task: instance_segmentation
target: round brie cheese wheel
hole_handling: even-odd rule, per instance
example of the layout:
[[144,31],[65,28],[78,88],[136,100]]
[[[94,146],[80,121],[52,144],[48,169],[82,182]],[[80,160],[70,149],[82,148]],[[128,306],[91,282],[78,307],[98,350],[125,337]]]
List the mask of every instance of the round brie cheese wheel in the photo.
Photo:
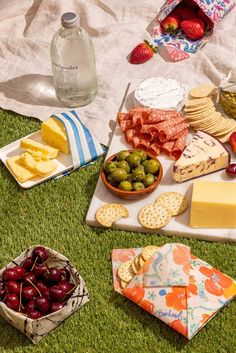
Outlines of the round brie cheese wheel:
[[136,88],[134,94],[134,103],[141,106],[159,109],[164,109],[168,110],[170,109],[181,110],[183,106],[183,101],[185,97],[185,90],[183,86],[176,80],[163,77],[153,77],[145,80],[140,83]]

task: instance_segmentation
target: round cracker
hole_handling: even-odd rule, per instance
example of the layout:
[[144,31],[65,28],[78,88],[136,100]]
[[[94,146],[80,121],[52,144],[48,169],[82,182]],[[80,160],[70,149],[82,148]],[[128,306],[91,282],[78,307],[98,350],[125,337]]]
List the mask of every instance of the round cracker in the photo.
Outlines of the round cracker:
[[131,265],[132,270],[135,275],[139,272],[138,271],[135,265],[134,259]]
[[180,214],[186,210],[188,206],[188,202],[184,195],[180,194],[182,193],[174,192],[169,192],[162,194],[156,201],[157,204],[159,204],[163,205],[169,209],[171,213],[172,216],[175,216]]
[[204,98],[194,99],[191,99],[185,102],[185,107],[189,108],[190,107],[196,107],[206,104],[213,101],[212,100],[212,99],[208,97]]
[[202,105],[201,105],[194,107],[185,107],[184,110],[186,113],[195,113],[202,112],[210,108],[214,107],[214,103],[213,102],[209,102],[209,103]]
[[217,87],[211,84],[204,84],[193,88],[194,89],[190,90],[190,96],[194,98],[201,98],[208,97],[215,94],[217,91]]
[[195,118],[202,117],[202,118],[207,116],[216,111],[214,106],[211,107],[203,111],[191,112],[189,112],[185,114],[187,118],[191,120],[195,120]]
[[137,271],[139,271],[140,267],[139,260],[139,256],[136,256],[134,260],[135,268],[136,266]]
[[118,269],[117,274],[120,279],[121,280],[127,283],[129,283],[134,276],[134,274],[131,267],[132,261],[133,260],[129,260],[123,263],[122,263]]
[[117,221],[122,218],[126,218],[129,216],[128,209],[124,206],[119,204],[113,203],[115,204],[106,204],[99,208],[96,213],[96,219],[99,223],[105,227],[111,227],[113,223]]
[[145,263],[145,262],[141,255],[139,257],[139,269],[141,269]]
[[153,229],[159,229],[165,226],[169,221],[171,217],[171,213],[168,208],[163,205],[161,205],[154,203],[155,204],[151,204],[147,205],[140,210],[138,215],[138,219],[141,224],[146,228]]
[[154,253],[160,248],[156,246],[145,246],[147,247],[143,248],[141,255],[144,261],[146,261],[150,258],[151,258]]
[[128,284],[127,282],[120,280],[120,285],[123,290]]

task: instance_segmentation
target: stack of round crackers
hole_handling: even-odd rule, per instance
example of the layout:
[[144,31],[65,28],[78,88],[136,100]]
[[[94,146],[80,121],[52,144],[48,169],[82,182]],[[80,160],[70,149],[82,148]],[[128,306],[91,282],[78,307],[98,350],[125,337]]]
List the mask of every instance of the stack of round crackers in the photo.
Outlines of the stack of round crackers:
[[132,260],[129,260],[121,264],[119,268],[118,267],[117,275],[120,281],[120,284],[121,288],[125,288],[129,283],[132,279],[139,271],[143,266],[147,260],[151,258],[154,253],[159,249],[159,247],[151,245],[152,246],[147,246],[143,249],[141,253]]
[[180,214],[186,210],[188,205],[187,199],[180,193],[176,192],[168,192],[161,195],[155,202],[155,203],[144,206],[140,211],[138,215],[138,219],[141,224],[146,228],[153,229],[159,229],[167,225],[170,220],[172,216],[176,216]]
[[213,98],[217,90],[215,86],[208,84],[210,85],[203,85],[196,87],[190,91],[190,95],[193,99],[188,100],[185,104],[184,112],[189,122],[191,127],[195,130],[201,130],[208,133],[212,135],[222,142],[227,142],[232,132],[236,131],[236,120],[224,117],[220,112],[216,111],[215,103]]

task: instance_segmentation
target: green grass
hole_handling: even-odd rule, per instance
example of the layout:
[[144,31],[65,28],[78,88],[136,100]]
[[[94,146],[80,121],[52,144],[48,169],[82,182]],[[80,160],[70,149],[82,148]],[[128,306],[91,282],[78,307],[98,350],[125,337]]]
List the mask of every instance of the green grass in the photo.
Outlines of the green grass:
[[[185,353],[234,353],[236,345],[236,329],[235,325],[236,303],[232,303],[218,314],[202,331],[189,342],[163,323],[113,291],[112,283],[110,255],[113,248],[137,247],[152,244],[161,245],[167,242],[181,242],[191,247],[193,253],[231,276],[235,276],[235,260],[236,256],[235,245],[194,240],[177,237],[170,237],[151,234],[136,233],[114,230],[107,230],[91,228],[85,224],[85,218],[96,184],[103,159],[101,157],[95,164],[75,172],[68,177],[42,184],[30,190],[22,190],[2,164],[0,166],[0,267],[2,267],[28,247],[35,244],[44,244],[66,255],[76,267],[86,282],[91,297],[90,302],[51,333],[35,346],[26,338],[0,317],[0,353],[21,353],[26,352],[43,353],[47,352],[64,353],[129,353],[163,352],[168,353],[180,352]],[[5,145],[38,129],[41,125],[38,121],[20,116],[14,113],[0,110],[0,147]]]

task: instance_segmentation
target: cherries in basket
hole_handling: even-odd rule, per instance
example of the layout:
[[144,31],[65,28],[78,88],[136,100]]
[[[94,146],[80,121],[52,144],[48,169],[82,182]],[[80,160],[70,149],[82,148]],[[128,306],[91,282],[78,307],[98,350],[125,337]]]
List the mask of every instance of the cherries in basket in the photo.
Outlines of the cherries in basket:
[[19,266],[5,269],[0,280],[0,301],[4,302],[8,308],[26,315],[32,319],[37,319],[43,316],[62,309],[72,294],[77,285],[70,282],[70,274],[69,270],[65,268],[49,267],[47,263],[49,259],[49,254],[47,249],[41,246],[39,246],[34,248],[31,257],[26,258]]

